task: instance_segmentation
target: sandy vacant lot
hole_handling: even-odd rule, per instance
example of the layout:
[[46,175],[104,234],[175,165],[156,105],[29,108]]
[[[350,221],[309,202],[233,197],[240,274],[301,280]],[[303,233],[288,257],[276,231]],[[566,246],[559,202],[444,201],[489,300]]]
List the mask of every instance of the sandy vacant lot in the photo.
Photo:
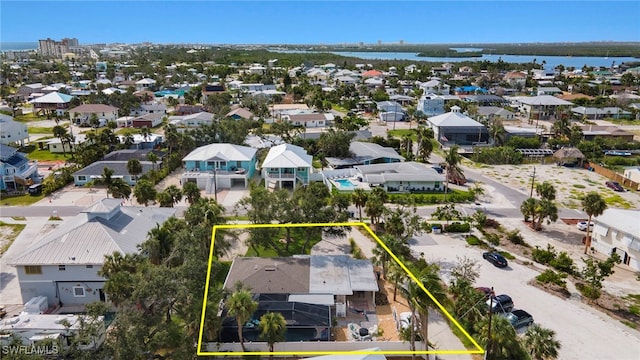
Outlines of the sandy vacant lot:
[[568,168],[551,164],[539,164],[535,165],[484,165],[472,170],[499,181],[508,186],[528,194],[530,192],[532,176],[535,168],[535,183],[550,181],[556,189],[558,203],[563,207],[577,209],[581,209],[581,195],[593,191],[599,192],[606,200],[610,207],[631,209],[640,207],[640,194],[633,191],[615,192],[605,186],[605,183],[608,179],[594,172],[579,168]]

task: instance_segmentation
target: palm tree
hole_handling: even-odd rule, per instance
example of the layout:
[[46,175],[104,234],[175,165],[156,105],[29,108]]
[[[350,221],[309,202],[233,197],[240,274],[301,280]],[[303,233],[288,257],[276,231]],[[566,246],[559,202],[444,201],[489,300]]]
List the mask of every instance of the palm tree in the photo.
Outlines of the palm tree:
[[390,263],[389,270],[389,279],[393,282],[394,286],[393,301],[396,302],[397,295],[398,283],[402,283],[406,280],[408,275],[407,272],[394,261]]
[[461,156],[458,152],[459,148],[456,144],[449,149],[449,151],[445,151],[445,156],[444,160],[446,169],[445,196],[445,201],[446,203],[446,198],[448,191],[449,186],[449,182],[453,177],[455,173],[461,174],[462,172],[458,164],[461,162]]
[[362,208],[365,207],[368,197],[367,193],[362,189],[359,188],[354,190],[351,197],[353,204],[358,208],[359,212],[359,219],[361,223],[362,221]]
[[582,207],[584,212],[588,215],[587,230],[585,244],[584,254],[586,254],[591,246],[591,235],[590,237],[591,228],[590,224],[593,216],[598,216],[602,214],[606,209],[607,205],[605,201],[598,192],[590,192],[584,197],[582,201]]
[[545,182],[536,184],[536,193],[543,199],[551,201],[555,200],[556,195],[556,191],[554,187],[550,182],[546,181]]
[[55,126],[54,126],[52,131],[54,136],[60,139],[63,152],[63,156],[66,156],[65,145],[65,141],[68,134],[67,130],[63,126],[57,125]]
[[246,351],[244,344],[243,332],[242,331],[245,323],[257,309],[258,303],[253,300],[251,293],[248,290],[242,289],[233,293],[230,297],[226,305],[229,315],[235,317],[237,323],[239,340],[243,351]]
[[134,180],[137,180],[137,175],[141,174],[143,170],[141,164],[139,160],[134,158],[135,159],[130,159],[127,163],[127,170]]
[[416,161],[427,162],[433,150],[433,145],[431,141],[433,137],[433,132],[431,129],[424,126],[419,126],[416,130],[417,137],[417,141]]
[[277,312],[268,312],[260,317],[259,325],[260,333],[260,337],[265,340],[268,344],[270,353],[274,351],[274,343],[285,340],[286,328],[286,321],[281,313]]
[[103,172],[100,179],[97,179],[93,181],[98,185],[104,185],[107,189],[107,198],[108,198],[115,179],[112,177],[114,172],[111,168],[103,167]]
[[183,185],[183,189],[182,192],[186,199],[189,204],[192,204],[197,201],[200,197],[200,190],[195,182],[187,182]]
[[[438,275],[439,267],[436,263],[428,264],[415,276],[422,285],[422,287],[410,280],[408,286],[408,299],[410,303],[410,308],[413,307],[414,311],[418,311],[421,336],[427,348],[429,347],[428,334],[429,310],[438,308],[432,297],[441,304],[446,300],[446,293],[442,283]],[[429,292],[430,296],[424,291],[425,289]],[[415,352],[415,343],[412,348]]]
[[140,133],[145,140],[146,140],[150,137],[151,133],[150,129],[149,129],[145,126],[144,126],[140,129]]
[[505,141],[507,133],[504,127],[503,123],[501,119],[493,119],[489,125],[489,132],[496,146],[502,146]]
[[148,253],[149,259],[152,264],[157,265],[161,264],[169,255],[173,246],[173,237],[170,231],[164,226],[156,225],[156,227],[150,230],[147,235],[147,241],[143,243],[143,247]]
[[153,169],[154,171],[155,169],[156,164],[159,159],[157,155],[152,151],[151,151],[147,154],[147,158],[151,163],[152,161]]
[[558,352],[561,347],[561,343],[557,340],[555,340],[555,333],[553,330],[544,328],[536,324],[529,327],[524,335],[523,341],[523,345],[533,360],[537,360],[558,359]]
[[489,325],[488,321],[484,321],[477,323],[478,329],[478,339],[485,349],[487,359],[503,360],[514,359],[526,359],[527,356],[523,347],[519,341],[515,330],[506,317],[498,316],[493,316],[491,323],[491,336],[489,339]]

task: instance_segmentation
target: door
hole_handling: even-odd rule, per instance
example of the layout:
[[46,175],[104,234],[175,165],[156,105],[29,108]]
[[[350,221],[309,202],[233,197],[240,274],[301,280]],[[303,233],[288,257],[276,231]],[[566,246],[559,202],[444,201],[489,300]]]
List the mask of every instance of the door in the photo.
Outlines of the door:
[[99,300],[102,302],[106,302],[106,294],[105,294],[103,289],[99,289]]

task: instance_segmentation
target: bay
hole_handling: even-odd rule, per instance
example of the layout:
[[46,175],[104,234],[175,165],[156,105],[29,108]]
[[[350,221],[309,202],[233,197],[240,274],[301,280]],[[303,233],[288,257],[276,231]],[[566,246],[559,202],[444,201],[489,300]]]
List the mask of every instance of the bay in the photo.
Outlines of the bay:
[[[552,69],[562,64],[565,68],[572,67],[580,70],[583,66],[594,67],[602,67],[607,68],[627,62],[640,62],[640,58],[628,57],[580,57],[558,56],[515,55],[510,55],[484,54],[480,57],[419,57],[416,53],[400,52],[337,52],[329,52],[342,56],[359,58],[365,60],[395,60],[418,61],[439,63],[471,62],[479,62],[483,61],[496,62],[500,59],[505,62],[510,63],[531,63],[535,59],[537,64],[541,64],[544,60],[546,69]],[[290,52],[303,53],[316,51],[292,50],[274,50],[278,52]]]

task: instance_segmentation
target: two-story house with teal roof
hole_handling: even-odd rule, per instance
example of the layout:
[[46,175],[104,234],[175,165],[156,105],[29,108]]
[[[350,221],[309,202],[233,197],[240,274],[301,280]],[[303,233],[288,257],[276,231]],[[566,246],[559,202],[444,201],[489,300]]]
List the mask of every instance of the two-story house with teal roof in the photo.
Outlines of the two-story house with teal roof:
[[189,182],[193,182],[197,184],[200,189],[207,190],[208,193],[214,193],[217,189],[228,188],[238,184],[247,187],[250,180],[255,173],[257,161],[256,156],[257,149],[249,147],[225,143],[215,143],[197,148],[187,155],[183,160],[183,165],[186,171],[182,176],[182,184]]

